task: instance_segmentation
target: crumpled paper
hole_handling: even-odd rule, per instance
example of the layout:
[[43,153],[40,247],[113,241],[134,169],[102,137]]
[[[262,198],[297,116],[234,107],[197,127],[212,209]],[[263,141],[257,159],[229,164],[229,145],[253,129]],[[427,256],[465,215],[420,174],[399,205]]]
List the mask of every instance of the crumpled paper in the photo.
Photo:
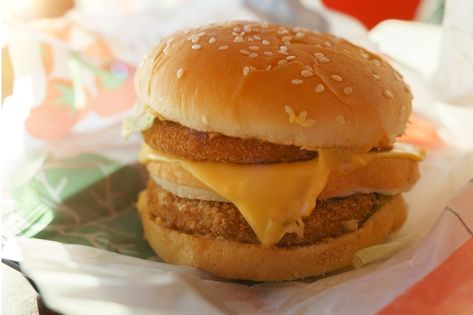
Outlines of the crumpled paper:
[[441,63],[439,63],[433,80],[437,92],[444,101],[450,101],[459,105],[473,107],[471,100],[473,97],[473,61],[471,56],[473,55],[473,21],[470,14],[473,10],[473,2],[466,0],[449,0],[446,4],[446,13],[443,23],[443,29],[442,44],[440,52]]
[[[473,226],[473,179],[444,207],[440,207],[442,198],[436,197],[447,193],[444,185],[439,191],[430,187],[427,177],[406,197],[412,206],[412,199],[430,199],[435,206],[428,205],[415,207],[416,215],[412,212],[407,225],[394,239],[405,233],[417,233],[421,235],[429,231],[427,236],[384,262],[369,265],[362,268],[302,281],[275,283],[238,283],[219,279],[195,269],[134,258],[87,246],[77,245],[67,245],[56,242],[33,239],[15,239],[21,251],[21,269],[35,281],[48,306],[65,314],[154,314],[158,311],[176,314],[248,314],[252,313],[285,314],[303,313],[312,314],[369,314],[377,311],[431,271],[472,236],[465,226]],[[443,157],[428,159],[422,173],[446,174],[437,178],[443,180],[463,170],[467,164],[457,161],[447,168]],[[429,221],[423,225],[413,223],[412,219]],[[470,171],[473,166],[473,157],[469,156]],[[431,230],[430,225],[437,221]]]

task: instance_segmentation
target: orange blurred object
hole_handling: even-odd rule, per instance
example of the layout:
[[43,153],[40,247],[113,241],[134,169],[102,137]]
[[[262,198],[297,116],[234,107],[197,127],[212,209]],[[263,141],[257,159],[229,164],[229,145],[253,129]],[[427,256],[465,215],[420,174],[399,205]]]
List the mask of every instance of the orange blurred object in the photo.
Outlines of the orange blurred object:
[[327,7],[345,13],[354,17],[361,21],[369,30],[384,20],[389,19],[412,20],[415,18],[417,10],[421,0],[387,1],[372,0],[323,0],[323,2]]
[[438,136],[436,125],[431,122],[412,113],[405,134],[397,140],[403,142],[412,143],[417,145],[423,148],[430,149],[437,148],[446,144]]
[[31,19],[54,18],[59,17],[64,15],[68,11],[75,7],[75,0],[30,0],[28,1],[10,1],[10,5],[11,15],[16,18],[25,19]]
[[[92,111],[96,112],[99,116],[104,117],[111,116],[125,110],[129,109],[134,103],[136,99],[133,80],[134,67],[127,66],[127,71],[129,72],[126,78],[114,84],[114,86],[107,86],[103,84],[100,77],[96,77],[96,83],[99,91],[97,95],[91,98],[89,105]],[[120,64],[124,67],[126,65]]]
[[396,298],[379,312],[378,315],[415,314],[473,314],[473,238],[469,238],[471,239],[457,249],[447,260],[421,280]]
[[[48,82],[46,97],[40,105],[32,109],[25,122],[25,127],[35,138],[52,141],[57,140],[67,135],[74,126],[87,112],[87,108],[78,108],[75,103],[75,90],[72,82],[65,79],[54,79]],[[84,89],[84,94],[88,99],[88,95]]]

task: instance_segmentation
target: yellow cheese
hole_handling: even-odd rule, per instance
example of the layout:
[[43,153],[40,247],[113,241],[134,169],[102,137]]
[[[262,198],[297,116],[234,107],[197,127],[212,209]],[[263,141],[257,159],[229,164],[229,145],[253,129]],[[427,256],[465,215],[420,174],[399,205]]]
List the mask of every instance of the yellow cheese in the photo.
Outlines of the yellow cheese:
[[328,179],[330,167],[330,152],[320,151],[317,159],[303,162],[265,165],[249,165],[203,162],[181,161],[181,165],[197,178],[203,182],[220,195],[234,204],[251,227],[263,245],[271,245],[278,242],[286,232],[294,232],[302,235],[304,225],[301,217],[308,216],[315,205],[317,196],[321,193]]
[[317,197],[325,188],[331,169],[339,167],[341,163],[349,163],[361,166],[367,165],[375,159],[386,157],[397,157],[418,160],[423,158],[422,152],[416,152],[411,149],[398,147],[387,152],[351,153],[341,150],[318,150],[318,157],[313,160],[289,163],[263,164],[240,164],[199,161],[190,161],[164,155],[151,149],[145,145],[141,153],[140,160],[145,163],[150,160],[177,161],[181,166],[206,185],[221,196],[234,204],[251,227],[262,244],[268,246],[275,244],[287,233],[295,232],[302,236],[304,227],[303,218],[309,215],[315,206]]
[[387,151],[360,153],[345,154],[346,158],[353,162],[363,166],[369,165],[372,161],[376,159],[389,158],[404,158],[419,161],[423,160],[425,156],[425,152],[417,147],[413,145],[405,143],[396,143],[391,150]]

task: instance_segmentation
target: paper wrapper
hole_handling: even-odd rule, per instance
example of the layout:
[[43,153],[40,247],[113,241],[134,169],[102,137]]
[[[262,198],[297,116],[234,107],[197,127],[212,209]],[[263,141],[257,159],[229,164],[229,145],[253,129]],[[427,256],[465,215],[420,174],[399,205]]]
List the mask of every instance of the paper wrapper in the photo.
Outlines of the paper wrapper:
[[[16,235],[23,237],[10,239],[3,250],[7,258],[20,260],[23,271],[35,281],[45,302],[50,308],[65,314],[154,314],[158,312],[203,314],[226,313],[245,314],[254,312],[277,314],[311,313],[324,314],[367,314],[382,310],[386,314],[393,314],[393,309],[413,313],[429,312],[434,304],[441,313],[467,313],[471,308],[471,278],[463,277],[473,270],[471,231],[473,224],[473,182],[459,191],[473,176],[473,158],[471,152],[443,145],[435,135],[435,127],[417,117],[413,118],[406,140],[428,145],[427,159],[421,163],[421,180],[406,197],[410,209],[408,220],[401,231],[391,236],[378,259],[357,269],[349,268],[342,271],[300,281],[275,283],[254,283],[225,281],[191,268],[161,263],[144,240],[135,205],[137,194],[144,186],[147,174],[136,162],[141,140],[137,136],[127,141],[120,138],[120,122],[132,106],[131,79],[138,54],[130,46],[145,50],[146,44],[126,46],[126,30],[117,34],[110,30],[114,20],[101,21],[106,27],[92,31],[94,19],[82,20],[76,17],[62,20],[44,29],[43,25],[16,29],[9,44],[15,76],[14,94],[6,101],[6,110],[19,113],[26,125],[11,124],[24,138],[11,144],[25,144],[27,154],[9,165],[10,180],[3,192],[2,235],[9,237]],[[251,14],[240,8],[233,16],[223,6],[221,11],[234,18],[251,18]],[[131,18],[142,30],[153,14]],[[27,65],[21,62],[24,55],[29,54]],[[444,287],[461,289],[446,292]],[[454,283],[446,283],[444,279],[453,279]],[[17,134],[9,130],[12,138]]]
[[[371,264],[362,268],[304,281],[253,284],[224,281],[193,269],[135,258],[88,246],[64,244],[34,239],[17,239],[21,252],[22,268],[37,284],[47,304],[54,309],[66,314],[155,314],[158,310],[176,313],[208,314],[221,313],[243,314],[255,312],[277,314],[309,313],[326,314],[368,314],[380,310],[413,285],[441,265],[449,262],[448,257],[457,250],[472,253],[471,225],[473,227],[473,181],[466,186],[443,208],[444,200],[456,186],[454,175],[460,182],[466,165],[464,160],[443,155],[430,158],[423,164],[423,179],[407,197],[411,209],[407,225],[399,234],[393,237],[393,241],[409,234],[416,234],[418,239],[386,261]],[[79,234],[83,242],[125,253],[145,256],[146,251],[139,251],[144,246],[135,216],[125,210],[109,223],[110,216],[105,216],[93,224],[100,224],[89,233],[91,225],[85,224],[83,228],[67,229],[64,234],[48,235],[51,239],[70,241]],[[463,305],[445,304],[443,311],[462,311],[471,310],[471,294],[464,296],[461,291],[447,292],[453,301],[463,301]],[[440,276],[451,277],[456,271],[464,274],[471,271],[473,260],[462,260],[463,265]],[[432,294],[442,289],[442,283],[434,282],[428,288]],[[422,310],[430,309],[429,301],[417,300]],[[460,285],[466,279],[460,278],[455,285]],[[432,185],[434,178],[438,185]]]

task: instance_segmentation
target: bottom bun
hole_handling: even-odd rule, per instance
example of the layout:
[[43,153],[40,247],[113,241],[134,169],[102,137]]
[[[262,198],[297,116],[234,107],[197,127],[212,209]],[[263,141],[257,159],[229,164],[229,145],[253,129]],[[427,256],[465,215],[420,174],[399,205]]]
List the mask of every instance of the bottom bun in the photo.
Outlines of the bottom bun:
[[155,252],[166,262],[174,264],[191,266],[224,278],[259,281],[273,281],[294,280],[326,273],[349,266],[355,253],[362,248],[382,243],[390,233],[399,229],[403,224],[406,218],[406,206],[401,194],[386,199],[377,210],[363,224],[358,230],[333,238],[328,238],[324,240],[307,246],[287,247],[265,247],[260,245],[221,239],[215,239],[198,235],[191,235],[167,228],[159,224],[159,218],[153,221],[148,211],[147,192],[142,190],[139,197],[138,207],[144,230],[145,237]]

